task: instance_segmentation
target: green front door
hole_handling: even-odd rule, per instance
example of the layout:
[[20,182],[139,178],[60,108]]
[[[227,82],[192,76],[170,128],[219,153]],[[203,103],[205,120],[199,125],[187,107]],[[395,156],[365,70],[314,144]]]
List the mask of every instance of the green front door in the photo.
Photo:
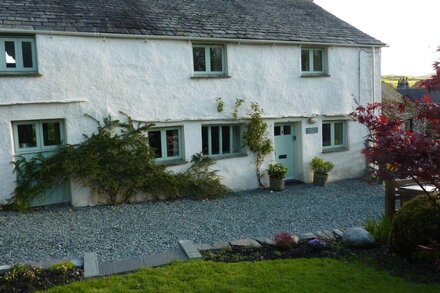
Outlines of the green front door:
[[297,146],[297,140],[295,124],[289,123],[284,124],[275,124],[274,128],[275,142],[275,158],[276,162],[282,164],[288,168],[288,171],[285,178],[287,180],[293,179],[297,179]]
[[[52,156],[65,141],[65,137],[64,124],[62,120],[47,120],[43,121],[30,121],[14,122],[13,125],[15,150],[16,154],[23,157],[28,160],[40,154],[46,157],[48,156]],[[70,193],[69,182],[65,181],[60,183],[47,191],[42,195],[31,202],[31,206],[40,206],[66,202],[70,202]]]

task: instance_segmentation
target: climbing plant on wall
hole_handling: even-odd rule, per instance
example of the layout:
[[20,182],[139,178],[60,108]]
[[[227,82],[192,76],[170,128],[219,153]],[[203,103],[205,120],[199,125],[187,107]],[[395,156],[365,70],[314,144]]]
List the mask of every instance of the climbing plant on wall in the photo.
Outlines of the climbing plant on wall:
[[[251,103],[250,110],[245,118],[248,120],[245,125],[245,129],[243,133],[243,146],[249,148],[250,151],[254,153],[255,159],[256,176],[260,186],[264,186],[262,183],[261,178],[263,174],[260,170],[266,156],[270,154],[273,150],[273,145],[271,140],[267,138],[268,126],[262,117],[263,111],[258,103]],[[236,99],[233,110],[230,117],[235,120],[238,119],[238,111],[245,101],[242,99]],[[217,104],[218,102],[217,111],[223,113],[224,111],[224,103],[221,98],[217,98]]]

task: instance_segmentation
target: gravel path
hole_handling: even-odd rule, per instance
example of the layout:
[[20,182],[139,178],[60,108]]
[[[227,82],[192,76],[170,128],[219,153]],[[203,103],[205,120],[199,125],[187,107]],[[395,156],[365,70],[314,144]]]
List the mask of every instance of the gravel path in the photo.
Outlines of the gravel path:
[[101,262],[142,255],[154,254],[174,249],[178,239],[191,239],[197,242],[209,243],[218,240],[229,240],[247,237],[271,237],[280,231],[299,232],[348,227],[364,223],[367,218],[377,218],[383,210],[383,188],[380,184],[371,186],[360,180],[346,180],[331,184],[325,188],[305,184],[288,186],[286,191],[278,193],[258,190],[243,192],[212,201],[195,201],[187,200],[159,203],[148,203],[115,207],[105,206],[75,209],[67,207],[52,207],[24,214],[12,212],[0,212],[0,265],[26,261],[37,261],[79,256],[83,253],[96,251]]

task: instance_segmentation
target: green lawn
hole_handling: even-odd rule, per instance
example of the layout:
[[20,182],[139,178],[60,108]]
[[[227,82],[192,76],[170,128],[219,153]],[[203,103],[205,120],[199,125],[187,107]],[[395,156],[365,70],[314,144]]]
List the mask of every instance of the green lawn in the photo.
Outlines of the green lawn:
[[266,261],[252,263],[248,262],[234,263],[219,263],[198,261],[175,263],[164,267],[153,269],[145,269],[131,274],[93,279],[83,282],[74,283],[66,286],[52,288],[49,292],[170,292],[400,292],[440,292],[440,285],[428,284],[415,284],[357,263],[347,263],[333,259],[319,258],[312,259],[298,259]]

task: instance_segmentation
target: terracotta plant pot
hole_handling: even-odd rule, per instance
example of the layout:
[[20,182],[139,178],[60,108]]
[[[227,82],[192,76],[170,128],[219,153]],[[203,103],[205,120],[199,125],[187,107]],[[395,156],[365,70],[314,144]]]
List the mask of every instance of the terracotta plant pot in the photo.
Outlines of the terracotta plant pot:
[[328,174],[314,173],[313,182],[313,184],[320,186],[326,186],[327,184],[329,174],[328,176]]
[[274,191],[281,191],[285,190],[285,183],[284,178],[278,179],[280,178],[276,178],[270,177],[270,189]]

